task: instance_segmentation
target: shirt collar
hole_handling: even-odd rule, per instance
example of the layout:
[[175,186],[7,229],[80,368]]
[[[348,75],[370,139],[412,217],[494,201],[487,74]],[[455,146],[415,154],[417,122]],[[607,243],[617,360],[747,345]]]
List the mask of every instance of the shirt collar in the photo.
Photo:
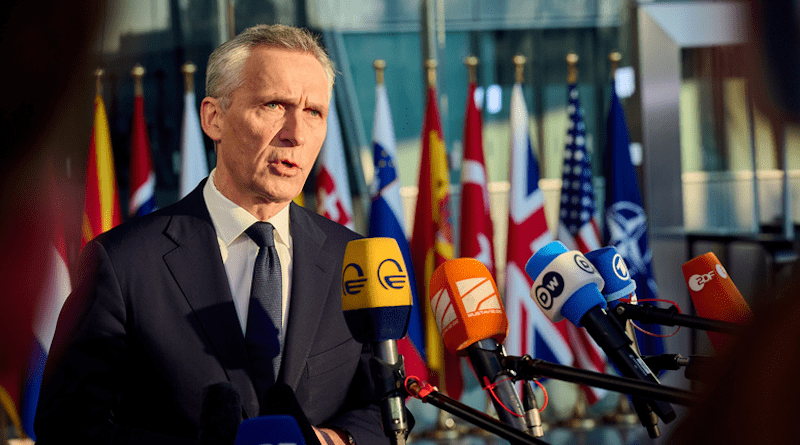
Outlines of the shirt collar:
[[[213,223],[220,239],[227,246],[243,234],[245,230],[259,220],[246,210],[230,200],[219,191],[214,183],[215,169],[210,172],[203,190],[203,194]],[[289,204],[268,220],[274,227],[277,235],[276,242],[290,245],[289,228]]]

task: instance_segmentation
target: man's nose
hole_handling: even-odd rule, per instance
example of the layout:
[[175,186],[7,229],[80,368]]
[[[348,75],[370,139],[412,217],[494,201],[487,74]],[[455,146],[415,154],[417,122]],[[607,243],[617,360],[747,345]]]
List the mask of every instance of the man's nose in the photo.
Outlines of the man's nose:
[[279,134],[281,141],[291,146],[297,146],[305,144],[306,135],[308,128],[304,118],[302,110],[291,110],[286,113],[283,124]]

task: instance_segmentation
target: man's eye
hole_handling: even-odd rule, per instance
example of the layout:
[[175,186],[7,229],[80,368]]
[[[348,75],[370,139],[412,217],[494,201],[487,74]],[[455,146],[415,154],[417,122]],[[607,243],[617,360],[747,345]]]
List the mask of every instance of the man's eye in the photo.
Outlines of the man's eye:
[[315,117],[319,117],[322,115],[320,111],[313,109],[309,109],[309,113],[313,116]]
[[265,107],[271,109],[278,109],[280,105],[280,104],[275,102],[265,103]]

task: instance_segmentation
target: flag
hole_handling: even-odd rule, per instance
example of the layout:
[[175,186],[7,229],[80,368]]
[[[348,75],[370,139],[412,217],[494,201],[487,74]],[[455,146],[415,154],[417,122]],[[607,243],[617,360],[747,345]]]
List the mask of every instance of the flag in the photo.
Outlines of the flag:
[[[593,189],[591,163],[585,144],[585,129],[576,84],[568,84],[568,126],[564,156],[558,237],[570,249],[585,253],[602,247],[600,234],[595,215],[595,199]],[[573,366],[598,372],[605,372],[605,355],[584,330],[576,327],[570,323],[563,322],[558,324],[558,328],[567,334],[574,358]],[[604,395],[604,391],[583,386],[588,401],[591,405]]]
[[[646,218],[639,189],[637,175],[631,160],[629,148],[630,140],[624,112],[612,82],[611,101],[607,124],[608,141],[606,151],[606,190],[605,229],[608,245],[614,246],[626,262],[632,279],[636,282],[636,294],[639,299],[658,299],[657,287],[653,277],[652,264],[652,254],[648,243]],[[658,355],[664,352],[663,338],[643,334],[637,331],[637,344],[642,355]],[[661,325],[653,324],[643,325],[645,330],[657,334],[661,333]]]
[[474,102],[475,82],[470,82],[468,87],[467,104],[463,139],[464,151],[461,172],[460,251],[459,257],[475,258],[485,265],[490,272],[493,278],[496,278],[495,261],[493,238],[494,234],[491,216],[482,138],[482,127],[481,114]]
[[49,241],[47,269],[33,322],[33,329],[34,339],[28,364],[21,403],[21,418],[24,431],[28,436],[35,440],[33,426],[45,363],[55,331],[57,319],[63,304],[71,291],[71,284],[67,258],[66,239],[62,219],[64,215],[59,214],[59,203],[64,201],[59,195],[55,180],[55,174],[50,170],[50,201],[53,205],[55,218],[52,229],[52,235]]
[[184,108],[181,133],[181,165],[179,191],[179,198],[183,198],[197,186],[199,182],[209,175],[206,153],[199,121],[194,91],[187,91],[184,97]]
[[510,185],[507,257],[505,283],[505,302],[509,323],[509,332],[504,345],[509,355],[520,356],[529,353],[532,357],[569,366],[573,363],[573,356],[566,336],[543,313],[529,295],[534,280],[526,274],[524,267],[530,257],[542,247],[553,240],[545,217],[543,192],[539,187],[539,165],[534,155],[530,138],[528,113],[523,96],[522,85],[516,82],[512,91],[510,110],[511,144],[509,175]]
[[458,400],[463,390],[463,379],[461,375],[460,359],[444,350],[442,341],[433,315],[430,308],[429,282],[436,267],[453,258],[452,232],[450,208],[449,177],[446,154],[436,102],[437,98],[435,87],[429,86],[427,92],[427,102],[422,133],[422,145],[418,189],[413,230],[410,246],[413,265],[417,279],[418,294],[423,303],[423,312],[426,358],[434,384],[442,386],[450,397]]
[[369,237],[391,237],[397,241],[405,263],[412,293],[413,303],[406,337],[398,341],[398,350],[403,355],[407,375],[412,375],[424,380],[428,380],[428,371],[424,360],[425,354],[422,315],[421,308],[424,302],[420,301],[404,223],[404,214],[400,191],[400,182],[394,165],[396,157],[396,142],[385,84],[381,83],[376,86],[376,103],[373,128],[373,146],[375,173],[371,195],[372,201],[370,212]]
[[114,166],[109,127],[105,108],[102,97],[99,93],[95,99],[95,114],[93,130],[90,143],[87,171],[85,200],[82,229],[82,247],[98,235],[121,223],[122,217]]
[[129,216],[136,217],[145,215],[156,209],[155,190],[155,183],[156,179],[152,161],[151,149],[147,131],[144,107],[144,97],[137,93],[134,98],[134,107],[131,142],[130,183]]
[[327,118],[327,134],[322,146],[318,161],[318,167],[316,175],[316,183],[317,213],[322,215],[351,229],[354,228],[352,201],[347,174],[347,168],[345,160],[344,145],[339,120],[337,115],[334,96],[332,95]]

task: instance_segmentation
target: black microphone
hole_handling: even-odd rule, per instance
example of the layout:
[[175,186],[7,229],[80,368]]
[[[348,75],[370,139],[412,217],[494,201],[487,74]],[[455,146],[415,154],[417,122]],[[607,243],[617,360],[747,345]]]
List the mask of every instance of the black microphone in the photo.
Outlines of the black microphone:
[[447,261],[438,267],[432,275],[430,283],[430,295],[431,307],[447,350],[456,355],[468,355],[472,367],[482,386],[490,384],[495,395],[491,398],[500,420],[524,433],[529,430],[519,396],[513,384],[512,375],[503,368],[501,362],[505,354],[500,344],[506,337],[508,330],[508,321],[494,281],[488,269],[480,261],[470,258],[460,258]]
[[207,386],[204,391],[204,395],[200,414],[198,440],[198,445],[234,445],[239,425],[242,421],[243,416],[239,394],[230,382],[221,382]]
[[[624,376],[660,384],[657,378],[638,354],[631,347],[632,342],[618,321],[606,312],[607,302],[600,292],[604,285],[604,280],[586,257],[577,251],[568,251],[562,243],[555,241],[543,247],[530,258],[526,265],[526,272],[535,280],[530,294],[548,318],[555,323],[566,318],[576,326],[585,328],[590,335]],[[656,400],[645,400],[656,415],[666,423],[676,419],[676,414],[669,403]],[[645,425],[653,436],[655,430]]]
[[361,343],[371,343],[374,356],[369,364],[382,398],[381,411],[384,432],[393,444],[404,445],[410,429],[408,413],[405,408],[405,392],[402,385],[405,375],[402,358],[398,353],[397,340],[405,336],[410,317],[412,299],[406,266],[396,240],[392,238],[367,238],[349,241],[344,256],[342,275],[342,305],[345,319],[354,339]]

